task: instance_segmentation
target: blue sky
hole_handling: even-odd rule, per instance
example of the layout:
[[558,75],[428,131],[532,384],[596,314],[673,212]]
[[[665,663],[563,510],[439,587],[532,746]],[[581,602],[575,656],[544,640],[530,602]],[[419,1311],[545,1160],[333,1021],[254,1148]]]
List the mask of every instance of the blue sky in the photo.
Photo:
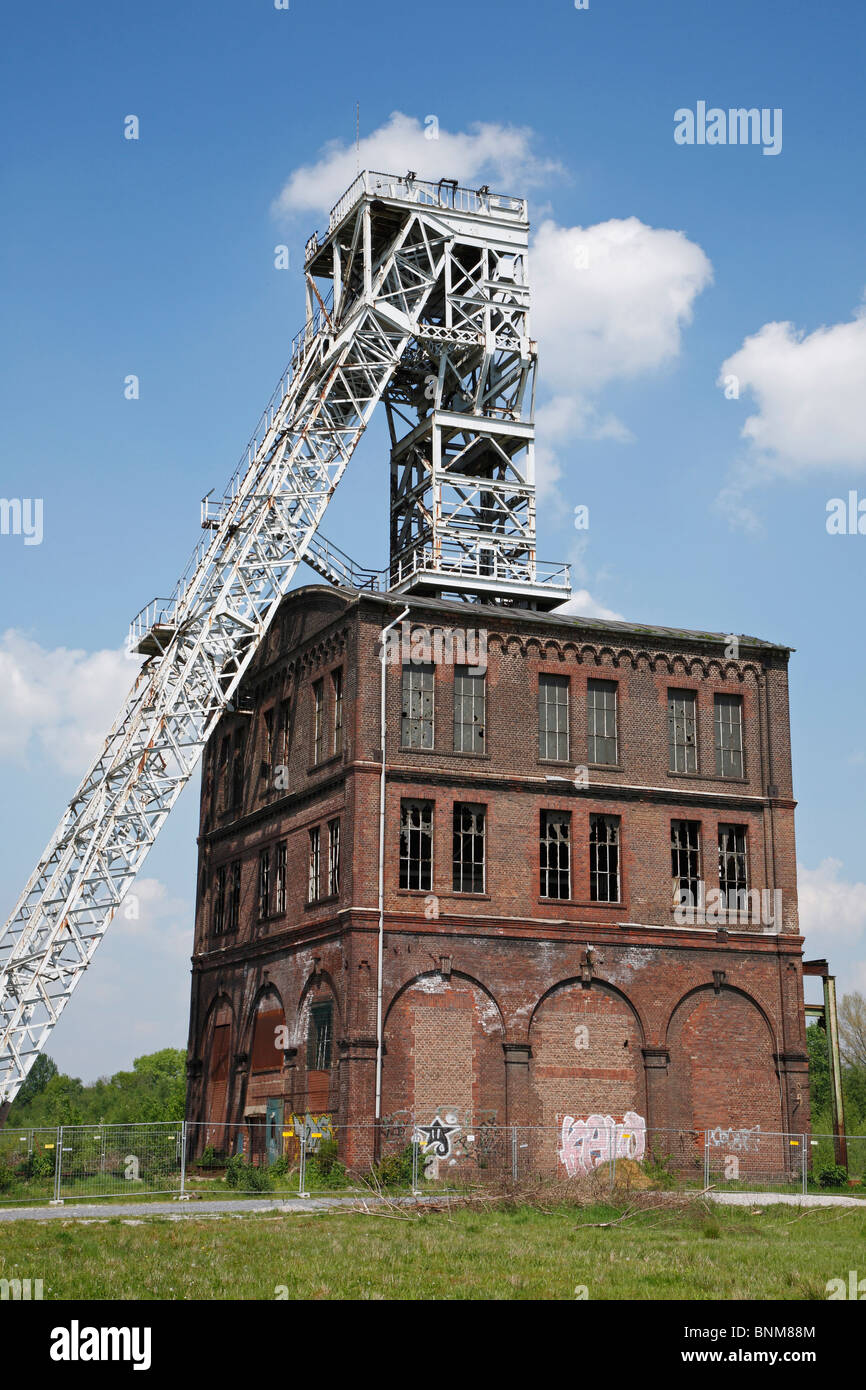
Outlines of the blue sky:
[[[827,500],[866,489],[866,355],[864,218],[862,57],[866,20],[862,5],[638,3],[632,0],[519,4],[360,5],[294,0],[285,12],[267,1],[72,5],[54,0],[7,16],[0,246],[6,326],[2,370],[0,496],[44,499],[43,543],[0,534],[0,914],[5,918],[133,673],[118,654],[130,619],[152,596],[169,592],[198,536],[198,499],[230,475],[304,316],[300,270],[304,241],[325,220],[342,154],[349,164],[359,101],[363,165],[392,153],[401,165],[529,195],[537,241],[531,262],[540,348],[540,556],[571,560],[589,612],[763,636],[792,645],[791,692],[803,920],[809,954],[830,955],[843,989],[866,988],[862,598],[866,536],[826,534]],[[188,789],[146,864],[140,922],[115,923],[48,1048],[64,1067],[90,1079],[160,1045],[185,1045],[197,791]],[[368,434],[326,518],[325,533],[364,563],[382,565],[387,541],[387,450],[381,421]],[[766,157],[759,146],[675,144],[674,111],[698,105],[782,109],[782,153]],[[740,379],[740,398],[727,400],[718,383],[723,364]],[[571,524],[575,504],[590,506],[590,532],[580,538]],[[292,268],[274,269],[275,245],[289,246]],[[123,139],[126,115],[139,116],[140,139]],[[140,377],[140,399],[124,399],[126,375]],[[440,141],[423,141],[427,116],[438,118]],[[589,247],[589,268],[574,270],[575,248]]]

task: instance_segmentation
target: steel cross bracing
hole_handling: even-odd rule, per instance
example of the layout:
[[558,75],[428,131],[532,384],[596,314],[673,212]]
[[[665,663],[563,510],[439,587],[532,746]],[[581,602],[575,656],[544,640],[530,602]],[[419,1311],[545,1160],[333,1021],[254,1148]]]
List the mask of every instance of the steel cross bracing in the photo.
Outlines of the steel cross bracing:
[[[148,657],[104,744],[79,787],[0,936],[0,1105],[11,1102],[68,1000],[267,630],[379,399],[410,344],[416,343],[426,305],[441,295],[449,247],[467,219],[487,217],[483,207],[456,209],[414,194],[397,179],[383,203],[371,175],[363,174],[336,206],[325,243],[308,252],[307,324],[292,346],[291,362],[221,503],[206,507],[210,536],[197,548],[171,599],[151,604],[133,624],[130,647]],[[312,260],[319,252],[332,257],[334,297],[321,297]]]

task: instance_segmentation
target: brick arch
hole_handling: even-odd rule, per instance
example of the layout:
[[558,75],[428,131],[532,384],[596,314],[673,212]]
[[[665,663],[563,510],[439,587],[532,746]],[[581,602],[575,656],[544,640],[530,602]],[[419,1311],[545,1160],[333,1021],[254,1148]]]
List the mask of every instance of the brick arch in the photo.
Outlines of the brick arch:
[[725,985],[717,993],[710,984],[688,992],[675,1007],[668,1022],[666,1044],[670,1057],[667,1080],[667,1122],[672,1129],[708,1129],[716,1127],[750,1128],[759,1124],[764,1131],[783,1130],[780,1082],[775,1061],[776,1048],[771,1023],[757,1001],[744,991]]
[[211,1001],[201,1032],[201,1051],[203,1067],[202,1088],[202,1119],[208,1122],[207,1134],[200,1135],[200,1149],[208,1143],[221,1144],[224,1126],[227,1120],[232,1063],[232,1045],[235,1028],[235,1019],[231,1001],[226,994],[220,993]]
[[383,1114],[404,1113],[423,1121],[445,1110],[458,1113],[461,1123],[488,1121],[505,1124],[504,1026],[500,1006],[487,988],[474,978],[456,971],[446,978],[438,970],[418,974],[403,984],[390,1003],[384,1023],[383,1082]]
[[282,1049],[277,1048],[277,1027],[286,1028],[285,1011],[279,991],[270,983],[261,988],[250,1010],[246,1032],[250,1074],[282,1069]]
[[[293,1042],[297,1049],[298,1091],[296,1107],[316,1113],[334,1113],[338,1103],[338,1038],[341,1031],[341,1010],[335,982],[327,970],[310,973],[304,985],[299,998],[292,1032]],[[310,1056],[310,1029],[316,1018],[312,1011],[316,1005],[331,1004],[330,1065],[319,1068]]]
[[[537,1123],[555,1127],[563,1116],[609,1115],[619,1120],[628,1110],[646,1117],[646,1086],[642,1052],[644,1031],[639,1014],[627,996],[614,987],[596,979],[588,989],[579,980],[571,979],[557,983],[538,1001],[530,1023],[531,1079],[536,1101]],[[587,1028],[587,1035],[577,1035],[579,1026]],[[587,1046],[578,1048],[577,1041],[585,1039]]]

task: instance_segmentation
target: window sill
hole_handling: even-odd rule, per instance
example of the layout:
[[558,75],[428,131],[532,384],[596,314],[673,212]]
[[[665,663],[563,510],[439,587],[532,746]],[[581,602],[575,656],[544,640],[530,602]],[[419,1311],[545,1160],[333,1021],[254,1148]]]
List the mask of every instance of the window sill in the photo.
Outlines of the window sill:
[[610,908],[621,910],[624,905],[621,900],[609,901],[584,900],[571,898],[566,899],[538,897],[537,901],[540,905],[549,906],[559,904],[582,908]]
[[401,753],[415,753],[432,755],[439,751],[434,746],[426,747],[413,746],[400,744],[398,750]]
[[588,770],[595,771],[618,772],[624,772],[625,768],[623,764],[619,763],[612,764],[602,763],[587,763]]
[[314,763],[308,767],[307,772],[308,776],[328,767],[342,762],[343,758],[342,752],[333,754],[326,758]]
[[749,776],[723,776],[719,774],[713,774],[697,772],[691,773],[674,772],[669,770],[666,775],[671,778],[689,780],[716,782],[724,784],[735,784],[748,785],[750,781]]
[[312,910],[322,906],[339,902],[340,898],[340,894],[332,894],[318,898],[313,901],[305,902],[305,910]]

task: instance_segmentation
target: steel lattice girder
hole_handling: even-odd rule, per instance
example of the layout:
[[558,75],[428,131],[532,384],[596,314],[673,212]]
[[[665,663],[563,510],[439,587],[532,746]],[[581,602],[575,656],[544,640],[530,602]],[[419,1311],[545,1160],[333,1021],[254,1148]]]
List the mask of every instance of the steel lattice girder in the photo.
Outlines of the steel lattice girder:
[[365,181],[343,213],[341,236],[349,226],[354,256],[331,318],[324,302],[295,341],[284,388],[269,408],[261,440],[249,449],[245,468],[235,476],[212,523],[212,541],[198,548],[173,598],[135,631],[153,653],[141,670],[104,744],[68,807],[0,937],[0,1104],[12,1101],[62,1011],[254,655],[306,551],[354,449],[403,354],[414,340],[424,307],[433,293],[441,294],[454,213],[407,202],[398,225],[374,253],[372,198]]

